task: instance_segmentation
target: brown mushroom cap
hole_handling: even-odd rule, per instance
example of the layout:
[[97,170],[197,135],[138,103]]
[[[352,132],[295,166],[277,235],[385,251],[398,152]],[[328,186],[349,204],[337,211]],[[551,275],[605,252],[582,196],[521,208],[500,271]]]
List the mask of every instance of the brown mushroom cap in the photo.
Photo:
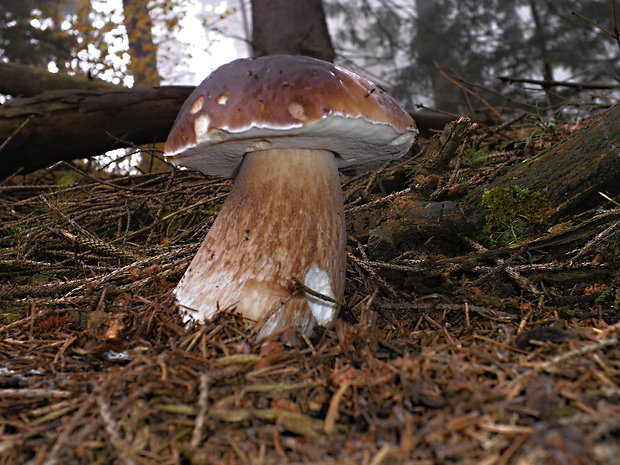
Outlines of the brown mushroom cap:
[[413,120],[385,91],[368,80],[350,71],[329,63],[309,57],[275,55],[252,59],[236,60],[221,67],[208,76],[190,95],[178,115],[165,146],[165,155],[174,162],[209,174],[229,177],[235,172],[245,153],[260,150],[278,148],[300,148],[327,150],[336,154],[338,168],[349,167],[370,169],[388,160],[400,157],[408,151],[418,132]]

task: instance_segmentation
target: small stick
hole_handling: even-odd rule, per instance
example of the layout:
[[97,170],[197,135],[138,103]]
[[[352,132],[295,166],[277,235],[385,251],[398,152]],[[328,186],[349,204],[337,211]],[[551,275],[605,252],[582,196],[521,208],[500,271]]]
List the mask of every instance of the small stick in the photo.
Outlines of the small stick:
[[589,83],[565,81],[545,80],[522,78],[507,76],[497,76],[497,79],[503,82],[509,82],[539,85],[544,88],[558,87],[565,87],[579,89],[590,89],[594,90],[603,89],[616,89],[620,87],[619,85],[602,83]]
[[618,17],[616,7],[616,1],[614,0],[610,0],[611,8],[611,12],[613,27],[613,31],[614,35],[620,49],[620,29],[618,25]]
[[411,192],[411,186],[402,190],[388,195],[365,204],[349,208],[345,210],[346,215],[351,213],[367,209],[391,200],[398,197]]
[[42,398],[64,398],[71,397],[71,392],[54,389],[41,388],[25,389],[17,389],[7,388],[5,389],[0,389],[0,398],[8,397],[15,398],[25,398],[29,399]]
[[27,125],[35,115],[31,115],[26,119],[7,137],[0,146],[0,153],[4,149],[13,138]]
[[95,399],[99,408],[99,413],[103,423],[105,431],[111,444],[115,449],[118,457],[124,465],[137,465],[136,462],[127,455],[127,447],[124,440],[121,438],[118,425],[113,418],[110,411],[110,407],[100,394]]
[[583,346],[579,348],[561,354],[545,362],[540,364],[515,378],[509,385],[507,390],[508,394],[507,397],[511,398],[517,395],[521,388],[525,380],[536,374],[547,370],[553,366],[565,361],[603,348],[609,346],[614,346],[620,344],[620,338],[611,338],[595,343]]
[[499,119],[501,118],[499,111],[485,99],[481,96],[467,87],[460,83],[456,80],[447,74],[439,64],[439,63],[433,60],[433,65],[442,76],[450,82],[456,86],[462,89],[465,93],[470,95],[482,103],[486,107]]
[[523,119],[526,115],[525,111],[521,113],[514,117],[496,126],[489,129],[485,135],[486,138],[492,135],[502,131]]
[[[615,39],[617,39],[617,35],[607,29],[606,28],[595,21],[575,11],[570,12],[572,15],[577,17],[582,20],[589,23],[602,31],[606,34]],[[612,5],[612,9],[616,9],[614,7],[614,0],[611,0]],[[614,17],[615,19],[615,14]]]
[[200,377],[199,386],[198,409],[198,413],[196,418],[190,446],[193,450],[199,447],[206,422],[208,407],[208,384],[209,378],[207,374],[202,374]]
[[468,302],[465,302],[465,307],[466,323],[466,327],[469,328],[470,328],[471,324],[470,321],[470,317],[469,306]]
[[335,423],[337,417],[339,405],[344,394],[348,388],[349,388],[350,384],[345,382],[345,383],[341,385],[336,392],[332,397],[325,419],[324,430],[327,434],[331,434],[334,431]]
[[62,447],[65,443],[69,435],[75,428],[79,421],[83,418],[87,411],[91,407],[92,399],[90,396],[87,401],[83,403],[79,409],[71,418],[68,423],[66,423],[61,433],[57,438],[46,459],[45,463],[51,465],[57,463],[59,453]]
[[616,207],[620,207],[620,203],[616,201],[610,197],[606,194],[602,192],[599,192],[599,196],[600,195],[607,200],[613,203]]
[[294,283],[295,287],[295,291],[300,292],[300,291],[327,302],[334,303],[342,307],[345,305],[341,302],[329,296],[320,293],[311,289],[306,286],[296,277],[291,278]]
[[612,236],[617,233],[620,228],[620,220],[614,222],[608,227],[604,230],[596,235],[596,236],[583,246],[581,250],[568,261],[568,267],[572,266],[576,261],[585,255],[593,248],[598,244],[605,240],[608,236]]

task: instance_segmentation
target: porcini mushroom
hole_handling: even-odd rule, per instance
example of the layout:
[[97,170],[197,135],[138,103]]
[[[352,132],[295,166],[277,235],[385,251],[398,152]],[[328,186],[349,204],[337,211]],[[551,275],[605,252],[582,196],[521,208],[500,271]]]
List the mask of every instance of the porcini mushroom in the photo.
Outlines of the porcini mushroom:
[[[292,325],[308,335],[316,325],[327,326],[337,313],[337,303],[343,299],[345,275],[345,222],[338,168],[348,167],[369,169],[406,153],[415,140],[417,129],[411,117],[379,87],[363,77],[333,64],[308,57],[278,55],[237,60],[218,68],[196,88],[182,107],[166,142],[165,152],[169,161],[213,175],[236,178],[232,189],[208,234],[175,291],[175,297],[186,321],[210,321],[220,309],[232,308],[258,325],[258,338]],[[295,285],[295,277],[303,286]]]

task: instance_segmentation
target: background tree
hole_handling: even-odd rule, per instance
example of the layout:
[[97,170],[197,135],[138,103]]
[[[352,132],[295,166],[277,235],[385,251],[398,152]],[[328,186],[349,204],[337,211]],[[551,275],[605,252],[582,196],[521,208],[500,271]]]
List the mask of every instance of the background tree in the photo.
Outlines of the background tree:
[[3,0],[0,10],[0,47],[2,59],[17,63],[45,67],[52,61],[61,69],[68,65],[73,55],[72,53],[77,43],[77,37],[60,28],[61,15],[65,2],[51,2],[44,0]]
[[252,0],[252,40],[254,56],[258,56],[278,54],[305,55],[333,62],[335,54],[327,28],[322,0],[297,0],[292,7],[290,0]]
[[156,86],[160,84],[160,79],[157,67],[157,48],[153,40],[153,36],[152,32],[153,26],[148,6],[148,0],[123,0],[123,22],[127,34],[129,47],[130,60],[128,71],[132,74],[135,86]]
[[[545,80],[551,77],[563,80],[574,79],[583,82],[611,82],[620,71],[618,47],[595,27],[573,15],[573,10],[612,29],[609,3],[592,0],[571,0],[564,2],[544,0],[522,0],[511,2],[496,0],[387,0],[383,2],[364,0],[341,1],[326,0],[326,11],[339,26],[334,36],[337,52],[345,59],[373,73],[404,102],[430,104],[447,111],[467,111],[471,105],[471,97],[454,83],[474,84],[477,93],[481,87],[488,89],[483,96],[494,105],[506,104],[505,97],[522,100],[525,94],[521,86],[507,86],[497,79],[498,74]],[[576,89],[552,88],[557,103],[566,103],[571,99],[590,100],[589,95]],[[527,95],[530,104],[535,96],[543,106],[546,98],[542,92],[534,96],[530,91]]]
[[[133,78],[133,86],[142,87],[159,86],[160,80],[157,65],[157,47],[153,40],[153,23],[148,6],[148,0],[123,0],[123,21],[128,39],[130,60],[128,70]],[[139,169],[144,172],[162,171],[167,169],[167,165],[160,159],[154,156],[154,148],[162,151],[163,147],[149,144],[140,156]]]

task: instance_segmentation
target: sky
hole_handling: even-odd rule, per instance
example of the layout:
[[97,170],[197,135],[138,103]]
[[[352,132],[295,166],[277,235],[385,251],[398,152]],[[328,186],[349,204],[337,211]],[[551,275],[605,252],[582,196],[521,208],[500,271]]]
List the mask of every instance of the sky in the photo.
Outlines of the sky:
[[[212,71],[224,64],[241,57],[247,57],[249,53],[245,44],[242,40],[231,37],[231,35],[242,36],[241,13],[237,5],[237,0],[228,1],[216,0],[191,0],[186,2],[186,9],[180,22],[180,31],[172,41],[168,40],[160,43],[160,54],[158,58],[158,68],[165,79],[164,84],[176,84],[197,85]],[[180,63],[176,57],[178,51],[183,49],[188,58]],[[156,36],[161,36],[162,31],[156,26],[154,32]],[[208,28],[202,24],[206,19]]]
[[[182,5],[174,10],[173,14],[181,18],[179,22],[179,30],[171,37],[162,21],[157,22],[158,14],[154,15],[153,35],[158,47],[158,70],[162,78],[162,85],[197,85],[212,71],[222,65],[237,58],[248,56],[247,46],[240,38],[236,39],[230,36],[243,37],[242,16],[239,8],[241,0],[184,0]],[[122,0],[91,0],[94,13],[92,21],[95,28],[102,28],[104,24],[103,18],[110,18],[119,26],[107,33],[105,39],[112,53],[116,55],[114,64],[124,66],[130,59],[126,52],[128,45],[122,24]],[[99,78],[111,80],[115,77],[113,71],[109,70],[98,74]],[[94,46],[82,54],[96,56],[99,52]],[[123,81],[127,87],[134,83],[130,75]],[[53,63],[48,68],[53,72],[58,70]],[[86,62],[83,71],[88,72]]]

